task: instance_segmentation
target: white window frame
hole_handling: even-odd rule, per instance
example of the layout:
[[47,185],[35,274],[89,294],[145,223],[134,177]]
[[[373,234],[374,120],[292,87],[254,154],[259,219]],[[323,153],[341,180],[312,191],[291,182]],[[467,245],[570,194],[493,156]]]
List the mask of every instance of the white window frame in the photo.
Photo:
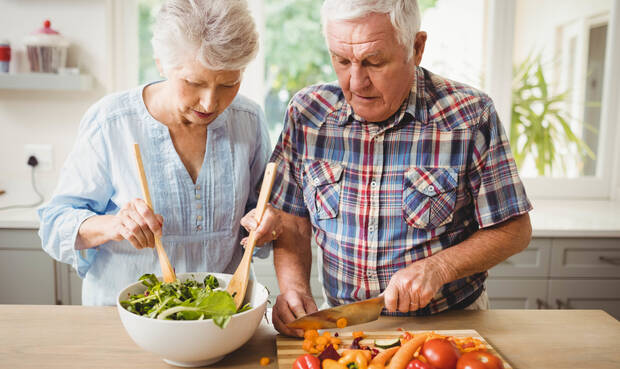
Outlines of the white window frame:
[[[618,128],[620,93],[617,82],[620,78],[620,0],[614,0],[609,17],[607,40],[601,117],[599,150],[597,157],[597,176],[577,178],[524,178],[523,181],[529,196],[536,199],[598,199],[603,200],[620,199],[620,148],[614,148],[613,142],[620,142],[620,132]],[[489,31],[487,61],[487,91],[494,100],[500,117],[509,133],[511,104],[511,93],[514,35],[516,8],[515,0],[489,0]]]
[[[601,118],[599,150],[597,157],[597,177],[567,178],[523,178],[529,197],[536,199],[579,199],[620,200],[620,144],[614,147],[613,142],[620,142],[620,87],[613,81],[620,81],[620,0],[614,0],[609,17]],[[511,93],[516,0],[488,0],[488,12],[486,66],[486,90],[493,99],[501,120],[509,133],[512,92]],[[132,87],[137,84],[138,74],[137,1],[106,0],[109,30],[109,47],[113,52],[110,58],[109,74],[110,78],[109,90],[114,91]],[[246,70],[241,92],[254,99],[262,105],[265,91],[263,76],[265,55],[262,48],[256,61]],[[250,6],[257,19],[262,45],[264,34],[263,0],[249,0]]]

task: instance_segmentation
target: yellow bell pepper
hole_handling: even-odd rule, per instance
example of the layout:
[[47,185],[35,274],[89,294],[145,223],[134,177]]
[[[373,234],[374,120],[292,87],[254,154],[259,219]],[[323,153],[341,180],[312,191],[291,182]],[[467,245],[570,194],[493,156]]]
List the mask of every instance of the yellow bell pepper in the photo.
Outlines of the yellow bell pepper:
[[324,359],[322,363],[322,369],[348,369],[346,366],[332,359]]
[[349,369],[349,364],[355,364],[357,367],[357,369],[368,369],[368,362],[372,354],[367,350],[346,350],[343,354],[343,356],[339,359],[338,363],[342,364]]

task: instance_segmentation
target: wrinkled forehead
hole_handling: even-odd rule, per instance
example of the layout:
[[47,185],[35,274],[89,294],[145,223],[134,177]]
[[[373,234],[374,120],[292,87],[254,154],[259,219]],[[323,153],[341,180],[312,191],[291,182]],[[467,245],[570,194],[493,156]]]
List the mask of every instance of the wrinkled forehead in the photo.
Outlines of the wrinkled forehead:
[[389,53],[393,49],[400,47],[396,38],[396,33],[391,23],[387,14],[374,14],[352,20],[328,20],[325,28],[327,44],[330,51],[337,53],[354,53],[357,57],[361,53],[365,54],[372,53]]

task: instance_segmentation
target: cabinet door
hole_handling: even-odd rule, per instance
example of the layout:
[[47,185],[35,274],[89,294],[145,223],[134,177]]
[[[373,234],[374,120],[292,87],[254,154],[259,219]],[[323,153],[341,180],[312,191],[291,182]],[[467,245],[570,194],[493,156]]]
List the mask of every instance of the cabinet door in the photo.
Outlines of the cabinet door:
[[14,229],[1,229],[0,234],[0,279],[7,283],[0,283],[0,304],[56,304],[55,273],[55,263],[41,248],[41,244],[36,230]]
[[551,270],[551,277],[570,277],[593,278],[620,278],[620,239],[554,239],[552,247]]
[[548,276],[549,272],[549,265],[551,250],[551,239],[532,239],[528,247],[521,252],[513,256],[489,270],[489,275],[491,278],[518,277],[534,277],[543,278]]
[[81,292],[82,280],[78,276],[75,271],[70,265],[62,263],[56,263],[57,277],[58,304],[65,305],[81,305]]
[[542,279],[536,280],[508,280],[502,279],[500,280],[487,280],[486,285],[491,309],[536,309],[544,308],[547,300],[547,281]]
[[610,280],[552,280],[549,281],[549,297],[548,302],[553,308],[568,309],[601,309],[620,320],[620,279]]

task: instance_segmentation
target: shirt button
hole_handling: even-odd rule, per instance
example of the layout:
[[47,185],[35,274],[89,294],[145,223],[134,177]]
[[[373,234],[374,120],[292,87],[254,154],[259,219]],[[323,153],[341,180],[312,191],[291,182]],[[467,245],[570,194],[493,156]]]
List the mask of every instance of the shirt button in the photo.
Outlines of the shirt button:
[[314,184],[317,185],[321,184],[320,183],[320,180],[317,178],[314,179]]
[[201,195],[200,194],[196,194],[196,197],[195,198],[199,200],[200,198],[201,200]]
[[198,215],[196,219],[199,221],[201,221],[203,217],[200,215]]
[[374,232],[375,228],[374,225],[370,225],[368,228],[369,233],[370,232]]
[[195,189],[198,190],[202,189],[201,188],[201,186],[200,185],[196,185]]
[[197,230],[201,230],[202,228],[201,224],[200,226],[199,224],[196,228]]
[[196,206],[197,209],[201,209],[202,208],[202,204],[200,203],[199,202]]
[[371,183],[371,187],[375,188],[377,185],[377,183],[374,179]]

